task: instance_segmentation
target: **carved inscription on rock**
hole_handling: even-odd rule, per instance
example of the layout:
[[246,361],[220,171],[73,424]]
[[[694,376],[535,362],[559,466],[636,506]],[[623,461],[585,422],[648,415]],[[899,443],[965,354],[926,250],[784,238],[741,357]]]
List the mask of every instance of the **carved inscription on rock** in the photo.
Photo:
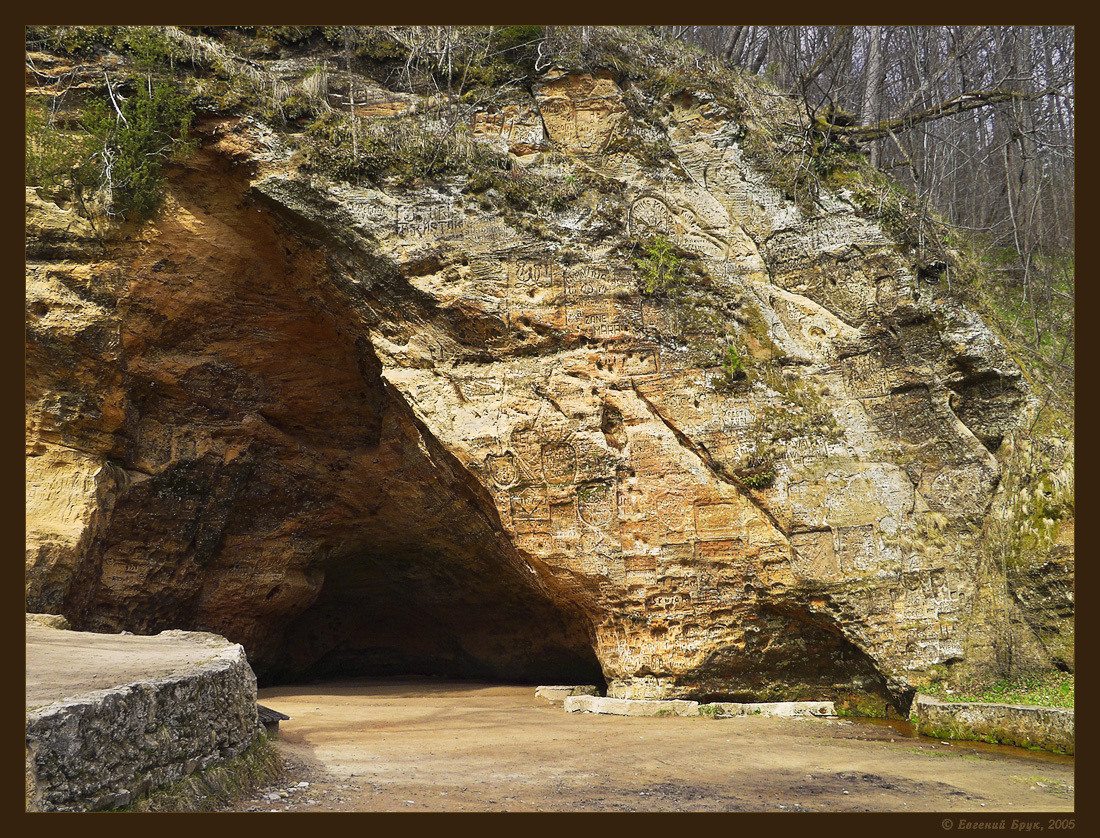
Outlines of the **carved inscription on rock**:
[[563,289],[566,301],[578,301],[610,296],[616,294],[627,295],[634,291],[634,281],[632,269],[620,266],[580,263],[564,268]]
[[654,195],[644,195],[637,198],[632,202],[628,211],[627,226],[629,235],[636,238],[643,238],[659,234],[667,236],[674,233],[674,213],[670,204],[662,197]]
[[543,445],[541,460],[543,477],[547,483],[553,485],[570,484],[576,482],[578,470],[577,452],[574,446],[568,443],[560,442]]
[[697,534],[702,538],[709,538],[727,536],[744,539],[746,534],[746,522],[751,516],[742,503],[734,501],[723,501],[719,502],[697,502],[694,507],[695,527]]
[[465,232],[465,221],[452,204],[425,207],[405,206],[395,206],[393,226],[394,234],[399,237],[418,237],[453,238]]
[[831,530],[797,533],[791,535],[790,542],[795,554],[795,572],[799,575],[812,579],[824,581],[833,581],[839,578],[840,570],[836,555],[834,534]]
[[654,345],[640,344],[617,350],[607,350],[599,353],[596,363],[597,369],[628,377],[658,375],[661,371],[661,353],[660,348]]
[[519,474],[514,455],[510,453],[495,455],[488,455],[486,462],[491,479],[496,486],[504,488],[511,487],[519,481]]
[[838,565],[843,572],[874,570],[878,565],[879,553],[875,527],[869,524],[860,526],[836,527],[836,550]]
[[680,494],[666,493],[657,494],[654,500],[655,520],[671,540],[675,540],[676,535],[683,535],[691,532],[694,522],[691,513],[691,504]]
[[591,526],[599,528],[605,527],[615,520],[617,509],[617,494],[614,486],[601,483],[579,487],[577,495],[577,508],[580,519]]

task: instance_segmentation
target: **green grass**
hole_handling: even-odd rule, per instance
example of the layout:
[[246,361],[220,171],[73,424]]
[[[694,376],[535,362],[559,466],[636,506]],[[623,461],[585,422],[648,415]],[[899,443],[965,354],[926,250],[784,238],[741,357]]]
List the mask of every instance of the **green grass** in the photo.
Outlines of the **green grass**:
[[1074,785],[1060,779],[1037,775],[1024,776],[1014,775],[1011,779],[1032,786],[1037,786],[1040,790],[1056,794],[1071,794],[1074,790]]
[[1051,672],[1040,676],[1032,676],[1011,680],[1003,679],[952,686],[942,682],[919,688],[921,692],[943,700],[954,701],[1018,704],[1070,708],[1074,706],[1075,683],[1073,673]]

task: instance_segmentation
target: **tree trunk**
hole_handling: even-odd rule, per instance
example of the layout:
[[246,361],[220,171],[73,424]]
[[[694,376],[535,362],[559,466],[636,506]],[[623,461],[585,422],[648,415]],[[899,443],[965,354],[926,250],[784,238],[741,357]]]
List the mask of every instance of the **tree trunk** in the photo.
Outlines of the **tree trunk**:
[[730,31],[722,51],[722,60],[729,63],[738,47],[740,42],[747,27],[745,26],[733,26]]
[[[881,26],[870,26],[869,37],[864,77],[864,84],[859,124],[864,127],[869,126],[881,119],[882,81],[884,69]],[[870,146],[870,162],[872,166],[879,166],[879,145],[877,141]]]
[[762,66],[764,66],[768,56],[770,39],[767,33],[765,33],[763,40],[751,67],[750,72],[753,75],[758,75]]

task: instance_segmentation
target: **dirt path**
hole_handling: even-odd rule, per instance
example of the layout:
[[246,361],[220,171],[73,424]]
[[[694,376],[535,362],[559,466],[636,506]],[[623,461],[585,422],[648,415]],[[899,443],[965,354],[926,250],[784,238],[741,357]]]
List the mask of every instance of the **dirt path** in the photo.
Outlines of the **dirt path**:
[[260,690],[260,701],[293,717],[282,724],[279,746],[292,771],[280,787],[234,807],[239,811],[947,811],[992,812],[1073,811],[1074,764],[1072,758],[1037,755],[1015,749],[912,738],[889,726],[816,719],[740,718],[724,720],[670,717],[631,718],[568,713],[534,698],[534,688],[422,680],[373,680],[363,679]]

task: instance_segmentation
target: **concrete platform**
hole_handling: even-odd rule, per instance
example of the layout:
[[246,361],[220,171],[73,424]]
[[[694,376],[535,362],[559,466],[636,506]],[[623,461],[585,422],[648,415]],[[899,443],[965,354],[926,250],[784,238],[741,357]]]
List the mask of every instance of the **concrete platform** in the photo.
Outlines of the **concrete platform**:
[[593,685],[545,685],[536,687],[535,693],[536,699],[541,699],[555,705],[563,705],[566,697],[577,695],[599,696],[599,690]]
[[660,715],[695,716],[699,714],[699,703],[694,701],[679,700],[619,699],[585,695],[575,695],[564,698],[564,709],[568,712],[585,712],[614,715],[631,716],[656,716]]
[[212,633],[168,631],[155,636],[111,635],[62,630],[28,619],[26,629],[26,806],[31,811],[73,811],[125,807],[155,789],[242,753],[264,734],[256,710],[256,681],[242,647]]
[[64,631],[28,622],[26,629],[26,709],[130,683],[171,677],[213,660],[233,644],[213,634],[171,631],[152,636],[143,636]]

